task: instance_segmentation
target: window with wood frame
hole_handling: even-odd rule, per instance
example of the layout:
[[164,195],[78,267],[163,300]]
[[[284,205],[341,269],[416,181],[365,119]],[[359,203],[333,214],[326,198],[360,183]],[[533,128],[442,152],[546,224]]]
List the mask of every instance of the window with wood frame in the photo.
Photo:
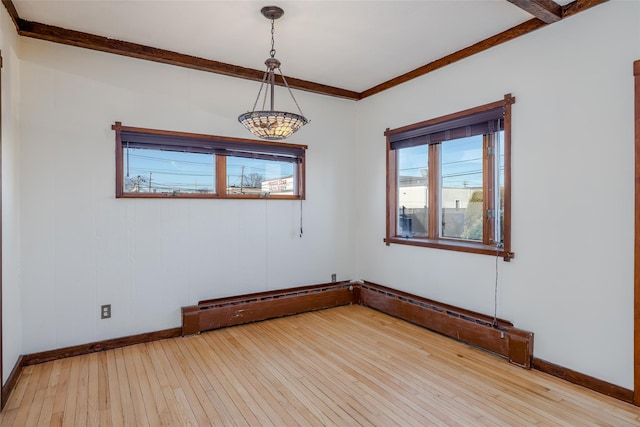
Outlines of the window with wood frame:
[[305,155],[308,146],[276,142],[253,140],[122,126],[121,122],[117,122],[112,127],[116,134],[116,198],[241,198],[304,199]]
[[387,207],[386,244],[406,244],[459,251],[502,256],[507,261],[513,257],[510,240],[511,210],[511,106],[516,100],[508,93],[499,101],[396,129],[387,129]]

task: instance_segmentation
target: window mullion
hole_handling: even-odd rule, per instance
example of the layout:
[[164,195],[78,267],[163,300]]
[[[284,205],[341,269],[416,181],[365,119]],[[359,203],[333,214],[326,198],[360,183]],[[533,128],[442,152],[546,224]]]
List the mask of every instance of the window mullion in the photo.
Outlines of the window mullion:
[[440,237],[441,223],[441,196],[440,192],[441,184],[440,148],[442,144],[433,144],[429,146],[428,161],[428,220],[429,224],[428,239],[437,239]]
[[228,183],[227,184],[226,161],[226,156],[220,155],[215,155],[215,163],[216,183],[215,181],[216,194],[221,197],[226,196]]

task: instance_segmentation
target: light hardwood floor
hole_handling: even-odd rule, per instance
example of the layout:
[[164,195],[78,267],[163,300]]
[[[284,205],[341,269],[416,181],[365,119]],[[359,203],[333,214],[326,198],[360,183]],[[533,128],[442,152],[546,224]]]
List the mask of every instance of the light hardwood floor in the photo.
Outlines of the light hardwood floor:
[[640,426],[640,409],[538,372],[521,369],[494,355],[478,350],[373,310],[358,306],[348,306],[214,331],[191,337],[170,339],[26,367],[0,418],[0,426],[154,426],[293,425],[352,426],[501,425]]

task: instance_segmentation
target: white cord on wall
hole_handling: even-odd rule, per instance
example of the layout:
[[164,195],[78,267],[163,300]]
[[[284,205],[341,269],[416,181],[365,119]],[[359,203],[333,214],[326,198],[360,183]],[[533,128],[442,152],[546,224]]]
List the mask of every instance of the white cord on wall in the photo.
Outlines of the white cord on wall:
[[496,243],[495,271],[494,299],[494,309],[493,324],[493,328],[498,326],[497,316],[498,294],[498,288],[499,270],[498,265],[500,249],[503,247],[503,243]]
[[303,200],[301,196],[300,201],[300,224],[299,237],[302,238],[303,234]]

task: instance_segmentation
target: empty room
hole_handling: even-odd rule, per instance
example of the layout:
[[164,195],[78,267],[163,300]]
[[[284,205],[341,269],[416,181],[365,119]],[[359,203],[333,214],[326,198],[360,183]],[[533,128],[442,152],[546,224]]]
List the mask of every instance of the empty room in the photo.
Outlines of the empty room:
[[634,0],[571,0],[253,1],[3,0],[0,12],[1,241],[0,300],[0,426],[243,425],[640,425],[640,4]]

